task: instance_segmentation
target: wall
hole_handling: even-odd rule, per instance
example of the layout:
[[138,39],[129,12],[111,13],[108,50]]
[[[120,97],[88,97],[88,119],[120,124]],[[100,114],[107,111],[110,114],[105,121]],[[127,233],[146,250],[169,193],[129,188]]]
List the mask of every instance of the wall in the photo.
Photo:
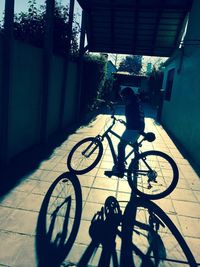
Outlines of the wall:
[[[1,87],[2,83],[2,66],[3,68],[2,56],[0,56],[0,100],[3,99],[2,98],[2,85]],[[3,44],[2,39],[0,34],[0,55],[2,55],[3,48]],[[0,128],[2,125],[2,108],[0,107]],[[1,145],[1,130],[0,132],[0,147]],[[1,101],[0,101],[0,105],[2,104],[1,103]]]
[[108,79],[112,77],[112,73],[114,73],[118,70],[117,69],[110,60],[108,61],[107,62],[107,69],[106,78]]
[[[41,142],[41,122],[42,99],[43,79],[47,79],[43,75],[43,50],[22,42],[14,40],[13,49],[13,55],[11,65],[11,84],[9,100],[8,121],[8,144],[7,159],[1,157],[5,154],[1,153],[0,162],[7,162],[24,151],[33,147]],[[48,92],[48,108],[46,116],[47,118],[47,137],[50,137],[60,130],[60,120],[62,96],[61,93],[64,75],[67,75],[68,79],[65,89],[65,95],[64,104],[65,114],[63,122],[63,127],[68,127],[76,118],[77,102],[76,100],[78,87],[77,85],[78,75],[76,62],[70,62],[67,69],[64,68],[64,59],[61,57],[53,55],[52,60],[50,80],[50,86]],[[2,36],[0,36],[0,55],[2,55]],[[2,76],[2,61],[0,61],[0,83]],[[0,86],[0,103],[4,103],[1,94],[2,86]],[[1,123],[1,128],[4,127]],[[0,121],[2,116],[0,115]]]
[[8,154],[9,158],[10,158],[34,144],[39,143],[40,137],[40,121],[41,103],[42,75],[42,50],[32,47],[20,42],[14,42],[11,80],[10,101],[9,107],[8,132]]
[[64,64],[64,60],[62,57],[54,56],[52,58],[52,65],[50,79],[50,86],[48,94],[48,106],[47,127],[47,131],[49,136],[50,136],[58,130],[59,126],[60,107],[61,101],[61,97],[62,83],[63,75],[67,75],[67,73],[64,74],[64,67],[63,69]]
[[[188,153],[194,162],[200,167],[200,119],[199,121],[200,113],[200,77],[199,73],[200,59],[200,46],[195,44],[193,40],[196,39],[200,40],[200,28],[195,26],[200,24],[200,19],[199,15],[200,11],[200,1],[195,1],[191,14],[191,18],[188,28],[185,45],[182,56],[180,51],[172,61],[171,61],[166,68],[163,84],[164,89],[166,85],[167,71],[172,68],[176,68],[172,91],[171,100],[169,101],[164,101],[164,104],[162,112],[162,123],[177,140]],[[182,58],[182,65],[181,62],[181,56]]]
[[69,125],[73,123],[77,116],[77,110],[79,110],[79,106],[78,108],[77,106],[79,102],[79,89],[77,83],[78,72],[78,68],[77,63],[73,62],[70,62],[68,70],[67,81],[67,86],[68,90],[66,92],[66,103],[64,107],[64,111],[63,122],[64,125]]

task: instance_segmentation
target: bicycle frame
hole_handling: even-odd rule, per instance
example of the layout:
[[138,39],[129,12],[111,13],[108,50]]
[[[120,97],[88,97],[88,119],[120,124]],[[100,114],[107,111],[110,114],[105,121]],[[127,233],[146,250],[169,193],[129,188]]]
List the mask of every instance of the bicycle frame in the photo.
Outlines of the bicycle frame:
[[[110,149],[114,164],[117,164],[117,155],[115,151],[113,143],[111,137],[108,135],[110,134],[114,135],[116,137],[120,140],[121,138],[122,137],[112,130],[112,129],[115,123],[116,119],[114,118],[113,117],[113,121],[109,128],[102,134],[104,135],[100,135],[96,136],[103,142],[104,138],[106,138],[108,142]],[[125,163],[128,158],[129,158],[131,154],[135,153],[135,155],[139,153],[138,149],[139,145],[139,144],[134,145],[136,144],[127,143],[133,148],[125,157]]]
[[[103,142],[105,137],[107,139],[110,149],[114,165],[117,165],[118,160],[112,140],[109,134],[111,134],[118,138],[119,139],[121,139],[121,136],[119,135],[114,131],[112,129],[115,124],[116,121],[123,123],[122,121],[117,119],[113,116],[110,117],[113,119],[112,123],[108,128],[102,135],[98,135],[95,137],[97,141]],[[145,138],[144,138],[139,142],[135,142],[134,144],[130,143],[126,143],[133,149],[126,155],[125,154],[125,158],[124,162],[126,163],[128,158],[134,153],[134,158],[138,156],[140,153],[139,148]],[[94,147],[90,150],[91,146],[92,148],[93,143],[91,143],[82,153],[85,157],[89,158],[91,154],[95,151],[98,145]],[[142,175],[146,175],[150,170],[152,173],[152,170],[148,163],[142,157],[142,160],[148,169],[149,170],[137,170],[138,174]]]

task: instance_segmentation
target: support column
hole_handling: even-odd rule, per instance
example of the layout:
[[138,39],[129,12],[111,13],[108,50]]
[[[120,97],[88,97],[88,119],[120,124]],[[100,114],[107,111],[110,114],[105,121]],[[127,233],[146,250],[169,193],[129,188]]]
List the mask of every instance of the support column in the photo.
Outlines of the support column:
[[69,23],[68,21],[69,28],[67,44],[66,49],[67,50],[65,59],[64,60],[63,80],[62,83],[61,96],[60,115],[60,121],[59,123],[60,127],[59,127],[61,131],[65,126],[64,124],[63,126],[64,116],[64,110],[66,102],[66,89],[68,74],[68,70],[70,51],[71,47],[72,33],[73,22],[74,8],[74,0],[70,0],[69,13]]
[[81,33],[80,37],[79,52],[80,50],[79,54],[81,58],[85,52],[84,46],[85,44],[85,31],[86,33],[85,26],[85,22],[86,18],[85,20],[86,15],[84,10],[82,11],[81,26]]
[[82,12],[81,28],[81,32],[79,48],[79,54],[78,71],[78,94],[77,109],[76,120],[78,121],[80,120],[81,108],[81,102],[82,88],[83,70],[83,56],[85,52],[87,49],[87,47],[84,47],[85,43],[85,18],[86,20],[85,15],[86,15],[84,9]]
[[53,50],[53,21],[55,4],[55,0],[49,0],[47,1],[46,2],[46,14],[45,31],[44,42],[43,63],[43,89],[42,93],[41,122],[41,143],[43,144],[47,143],[48,135],[47,127],[48,109],[48,99],[50,83],[51,71],[52,52]]
[[2,87],[1,102],[2,116],[2,120],[0,140],[0,163],[1,161],[3,166],[4,165],[8,164],[9,160],[8,149],[8,142],[9,114],[9,103],[10,99],[11,81],[12,54],[13,40],[13,32],[14,10],[14,0],[5,0],[5,7],[4,28],[4,35],[3,52],[2,59],[3,63],[2,76]]

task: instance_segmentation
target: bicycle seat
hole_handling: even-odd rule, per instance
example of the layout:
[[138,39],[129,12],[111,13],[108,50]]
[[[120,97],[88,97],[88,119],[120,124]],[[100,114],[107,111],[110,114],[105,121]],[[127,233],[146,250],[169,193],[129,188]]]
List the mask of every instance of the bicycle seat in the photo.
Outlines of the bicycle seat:
[[149,142],[153,142],[156,138],[154,133],[150,132],[146,133],[142,133],[142,135],[145,137],[143,138]]

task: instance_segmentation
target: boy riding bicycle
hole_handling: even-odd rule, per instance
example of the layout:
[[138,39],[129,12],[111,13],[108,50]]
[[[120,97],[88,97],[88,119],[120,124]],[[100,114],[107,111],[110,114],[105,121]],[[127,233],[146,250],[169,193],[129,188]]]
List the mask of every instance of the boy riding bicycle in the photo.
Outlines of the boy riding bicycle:
[[125,166],[125,149],[128,143],[135,143],[139,137],[141,132],[143,132],[145,127],[144,120],[144,114],[142,110],[140,101],[138,97],[130,87],[125,87],[119,93],[125,106],[126,128],[124,132],[121,137],[121,139],[118,145],[118,160],[117,165],[114,166],[112,170],[113,175],[117,176],[122,178],[124,176]]

